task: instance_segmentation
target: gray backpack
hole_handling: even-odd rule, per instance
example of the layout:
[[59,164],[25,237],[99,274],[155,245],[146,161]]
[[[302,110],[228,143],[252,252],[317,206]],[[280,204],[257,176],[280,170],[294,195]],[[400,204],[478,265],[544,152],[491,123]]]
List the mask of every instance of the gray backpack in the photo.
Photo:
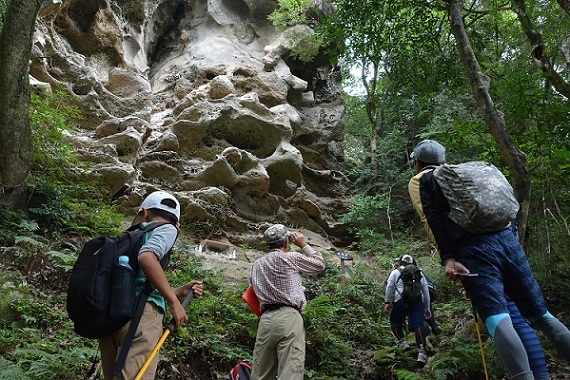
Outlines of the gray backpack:
[[508,227],[509,223],[516,218],[520,206],[514,195],[513,188],[498,168],[491,164],[485,162],[475,161],[454,165],[443,164],[434,169],[433,174],[450,205],[449,218],[455,222],[468,232],[477,234],[498,231]]

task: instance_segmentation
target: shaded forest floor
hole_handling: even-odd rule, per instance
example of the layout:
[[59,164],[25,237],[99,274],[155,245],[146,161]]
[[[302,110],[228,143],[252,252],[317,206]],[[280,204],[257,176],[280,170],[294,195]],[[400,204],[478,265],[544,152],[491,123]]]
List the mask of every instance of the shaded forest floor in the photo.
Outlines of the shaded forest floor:
[[[437,319],[443,331],[440,336],[430,338],[434,348],[427,365],[421,369],[417,368],[415,350],[400,352],[393,337],[383,307],[384,282],[390,272],[393,253],[369,257],[352,251],[353,261],[347,262],[344,277],[340,262],[329,242],[307,232],[309,242],[323,253],[328,266],[323,274],[306,282],[309,304],[304,314],[307,331],[306,379],[334,379],[485,379],[476,327],[469,302],[462,299],[462,287],[445,279],[440,267],[430,255],[418,257],[420,265],[439,286],[440,299],[435,303]],[[69,270],[81,241],[69,237],[49,238],[21,238],[13,247],[3,247],[0,253],[0,270],[3,289],[0,305],[2,328],[0,339],[1,366],[0,378],[23,379],[55,378],[60,380],[79,378],[100,379],[96,343],[76,336],[65,311],[65,297]],[[174,286],[193,279],[203,279],[206,285],[206,294],[200,299],[193,301],[188,310],[190,321],[166,342],[162,350],[157,379],[224,380],[236,362],[243,359],[251,360],[257,320],[240,298],[247,285],[250,266],[264,252],[238,245],[235,259],[221,253],[196,251],[197,240],[183,233],[176,248],[168,275]],[[506,378],[485,328],[480,325],[486,363],[492,380]],[[555,354],[543,337],[539,335],[544,346],[552,380],[570,379],[570,367]],[[413,344],[414,338],[411,333],[407,339]],[[568,313],[560,316],[568,320]]]

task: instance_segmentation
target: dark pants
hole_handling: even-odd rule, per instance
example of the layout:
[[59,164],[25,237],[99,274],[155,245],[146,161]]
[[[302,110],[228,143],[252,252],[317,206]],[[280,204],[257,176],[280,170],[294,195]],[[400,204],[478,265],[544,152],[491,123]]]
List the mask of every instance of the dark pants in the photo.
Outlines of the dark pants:
[[408,330],[415,333],[416,342],[419,348],[425,343],[425,336],[429,335],[429,331],[424,328],[424,312],[425,306],[423,302],[412,305],[408,305],[401,299],[394,303],[390,316],[390,323],[394,334],[397,339],[400,340],[405,337],[403,327],[406,317],[408,317]]

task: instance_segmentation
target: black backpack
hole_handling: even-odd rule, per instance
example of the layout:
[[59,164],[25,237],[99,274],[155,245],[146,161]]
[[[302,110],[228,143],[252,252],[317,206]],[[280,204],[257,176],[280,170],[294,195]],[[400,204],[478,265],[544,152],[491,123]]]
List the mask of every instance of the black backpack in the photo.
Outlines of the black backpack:
[[416,304],[422,301],[422,290],[421,279],[422,275],[421,270],[416,265],[412,264],[408,264],[404,266],[399,268],[400,274],[399,280],[401,280],[403,284],[403,290],[400,295],[406,304]]
[[[144,290],[135,298],[135,278],[138,268],[138,253],[142,245],[143,238],[146,233],[166,223],[151,223],[143,227],[136,225],[116,237],[106,237],[89,240],[84,246],[71,272],[67,297],[67,311],[77,333],[85,338],[96,339],[107,335],[119,329],[135,316],[136,305],[143,299],[144,303],[154,288],[148,280]],[[132,271],[121,269],[118,265],[118,256],[127,255]],[[169,253],[160,261],[164,269],[168,265]]]

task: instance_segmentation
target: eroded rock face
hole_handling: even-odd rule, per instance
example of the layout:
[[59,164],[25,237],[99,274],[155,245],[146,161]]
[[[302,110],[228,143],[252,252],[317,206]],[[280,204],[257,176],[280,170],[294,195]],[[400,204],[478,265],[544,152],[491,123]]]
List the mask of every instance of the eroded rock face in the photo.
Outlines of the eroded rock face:
[[92,174],[106,182],[114,202],[133,210],[148,192],[157,189],[172,191],[180,200],[182,205],[182,223],[190,226],[200,238],[228,239],[235,243],[252,243],[270,223],[281,222],[292,227],[305,228],[328,237],[338,245],[349,244],[350,236],[337,222],[350,200],[347,180],[342,173],[342,121],[344,106],[340,92],[338,71],[320,56],[312,63],[304,64],[289,58],[290,42],[271,25],[267,18],[277,4],[270,0],[52,0],[44,2],[37,28],[30,73],[34,80],[68,92],[83,115],[77,130],[78,148],[81,159],[93,162]]

